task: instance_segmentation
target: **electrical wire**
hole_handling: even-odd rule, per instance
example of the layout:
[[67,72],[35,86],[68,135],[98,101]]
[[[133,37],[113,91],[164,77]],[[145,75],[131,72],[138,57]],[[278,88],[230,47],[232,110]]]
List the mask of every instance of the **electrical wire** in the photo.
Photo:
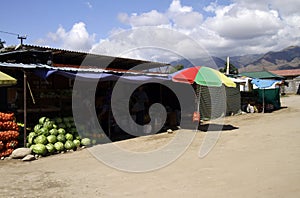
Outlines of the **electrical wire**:
[[12,35],[19,36],[19,34],[9,32],[0,30],[1,33],[3,33]]

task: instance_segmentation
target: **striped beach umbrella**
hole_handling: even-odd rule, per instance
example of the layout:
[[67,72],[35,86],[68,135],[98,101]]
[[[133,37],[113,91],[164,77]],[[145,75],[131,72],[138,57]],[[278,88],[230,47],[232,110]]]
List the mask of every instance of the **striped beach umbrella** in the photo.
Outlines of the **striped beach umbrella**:
[[195,83],[199,85],[206,86],[211,87],[209,86],[215,87],[219,87],[223,84],[228,87],[236,87],[236,84],[229,78],[222,73],[214,69],[208,67],[202,66],[194,66],[196,67],[192,67],[181,70],[177,72],[172,75],[172,81],[177,82],[192,84]]

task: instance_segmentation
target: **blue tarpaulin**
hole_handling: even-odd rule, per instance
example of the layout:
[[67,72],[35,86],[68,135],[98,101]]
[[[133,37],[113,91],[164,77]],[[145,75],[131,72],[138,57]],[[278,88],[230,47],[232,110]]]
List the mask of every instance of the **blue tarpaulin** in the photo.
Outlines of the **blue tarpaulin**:
[[277,83],[282,81],[274,80],[270,80],[256,79],[252,79],[251,83],[255,85],[260,89],[264,89],[267,88],[272,87],[273,84],[274,86],[274,83]]
[[280,83],[282,81],[274,80],[256,79],[252,79],[251,83],[257,86],[259,88],[254,90],[254,92],[258,94],[258,102],[263,104],[263,111],[264,113],[266,104],[272,104],[273,106],[273,108],[271,109],[275,110],[280,109],[281,105],[280,100],[280,89],[275,87],[274,88],[274,84]]
[[56,70],[41,69],[35,69],[34,73],[36,73],[34,74],[40,77],[40,78],[45,79],[47,78],[52,74],[58,71]]
[[141,81],[145,82],[149,81],[154,82],[158,82],[168,80],[172,80],[168,77],[140,75],[130,75],[126,74],[120,75],[108,73],[98,72],[70,72],[58,70],[39,69],[35,69],[35,74],[43,79],[46,79],[53,74],[56,74],[64,76],[68,78],[74,79],[76,78],[80,80],[93,80],[110,81],[114,81],[119,80],[127,82]]

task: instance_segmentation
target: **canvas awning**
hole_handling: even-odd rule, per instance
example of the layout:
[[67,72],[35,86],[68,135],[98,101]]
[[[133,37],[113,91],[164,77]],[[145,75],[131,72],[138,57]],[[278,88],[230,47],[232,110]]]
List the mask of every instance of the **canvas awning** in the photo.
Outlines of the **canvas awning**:
[[170,80],[167,75],[156,75],[138,74],[140,75],[127,74],[119,75],[110,73],[96,72],[84,72],[80,71],[76,72],[64,71],[55,70],[41,69],[35,69],[35,74],[43,79],[47,79],[50,75],[55,74],[61,75],[71,79],[75,79],[76,78],[80,80],[95,80],[100,81],[98,80],[105,81],[115,81],[120,80],[124,82],[132,83],[149,82],[147,81],[156,82],[166,81]]
[[276,85],[279,85],[282,81],[275,80],[271,80],[257,79],[252,79],[251,83],[257,87],[259,89],[270,89],[275,88]]
[[255,72],[243,72],[238,75],[242,76],[246,76],[251,78],[262,79],[274,79],[281,80],[285,79],[284,77],[273,73],[269,71],[257,71]]
[[15,85],[17,82],[18,81],[14,78],[0,71],[0,87],[7,86]]
[[208,67],[202,66],[196,66],[194,67],[186,68],[172,74],[171,73],[172,81],[176,82],[192,84],[195,83],[199,85],[211,87],[221,87],[223,83],[226,87],[236,87],[236,84],[230,79],[226,76],[220,72],[214,69]]

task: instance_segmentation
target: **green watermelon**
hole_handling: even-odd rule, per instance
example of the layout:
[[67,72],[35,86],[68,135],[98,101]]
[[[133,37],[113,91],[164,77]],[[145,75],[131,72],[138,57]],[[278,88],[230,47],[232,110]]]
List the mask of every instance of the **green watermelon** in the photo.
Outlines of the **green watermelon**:
[[61,134],[60,134],[58,135],[57,136],[57,141],[64,143],[66,140],[65,135]]
[[65,149],[70,150],[74,149],[75,145],[73,142],[74,141],[67,140],[64,145]]
[[51,135],[47,136],[47,138],[48,142],[53,144],[57,142],[57,137],[54,135]]
[[53,144],[51,143],[49,143],[45,146],[48,152],[48,153],[52,153],[56,150]]
[[41,117],[39,120],[39,124],[42,125],[43,125],[46,120],[46,117]]
[[37,144],[43,144],[44,145],[48,143],[47,139],[45,135],[40,135],[34,139],[34,143]]
[[83,138],[81,141],[81,144],[84,146],[90,146],[91,144],[91,139],[87,138]]
[[66,132],[64,128],[59,128],[58,131],[59,134],[61,134],[65,135]]
[[48,132],[52,135],[53,135],[57,136],[58,134],[58,130],[54,128],[52,129]]
[[72,141],[73,139],[73,135],[69,133],[68,133],[65,135],[66,139],[67,140],[68,140]]
[[38,143],[38,144],[33,145],[32,150],[34,153],[41,155],[45,155],[47,152],[47,150],[44,144],[42,144]]
[[34,126],[34,132],[38,132],[39,130],[43,125],[39,124],[38,124]]
[[56,142],[54,145],[55,149],[58,151],[63,151],[64,149],[64,144],[61,142]]

